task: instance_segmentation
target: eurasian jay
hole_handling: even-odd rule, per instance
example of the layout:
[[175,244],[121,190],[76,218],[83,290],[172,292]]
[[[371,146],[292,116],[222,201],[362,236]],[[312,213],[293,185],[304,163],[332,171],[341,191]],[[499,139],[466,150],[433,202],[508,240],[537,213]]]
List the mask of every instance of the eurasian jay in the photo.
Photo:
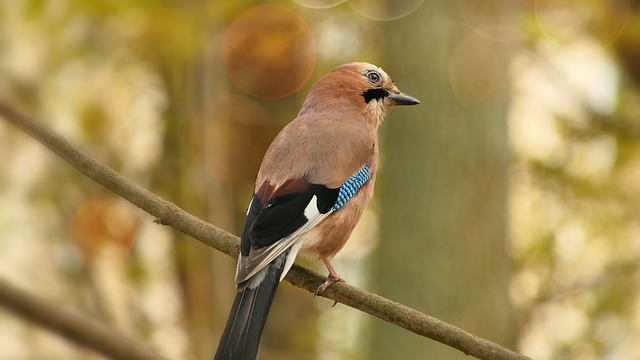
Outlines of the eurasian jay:
[[317,257],[324,262],[329,272],[325,282],[315,291],[317,295],[334,283],[342,280],[329,261],[345,244],[372,197],[378,162],[378,146],[377,131],[384,118],[387,108],[396,105],[419,105],[418,100],[400,92],[389,76],[379,67],[366,63],[349,63],[338,67],[322,78],[313,86],[297,117],[281,130],[267,150],[256,179],[254,194],[249,205],[241,240],[235,280],[238,291],[214,359],[256,359],[264,326],[278,285],[290,269],[298,253]]

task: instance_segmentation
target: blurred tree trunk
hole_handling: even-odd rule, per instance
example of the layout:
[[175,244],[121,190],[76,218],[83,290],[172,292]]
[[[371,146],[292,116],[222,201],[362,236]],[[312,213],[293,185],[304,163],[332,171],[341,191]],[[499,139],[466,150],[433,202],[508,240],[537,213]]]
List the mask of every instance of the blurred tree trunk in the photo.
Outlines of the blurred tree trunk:
[[[167,17],[174,26],[167,28],[159,27],[157,38],[150,41],[150,50],[166,82],[167,89],[171,100],[167,115],[167,130],[164,144],[163,165],[158,175],[156,187],[165,196],[187,211],[203,219],[210,220],[206,194],[202,180],[204,171],[201,138],[203,122],[208,121],[205,103],[212,96],[210,87],[203,86],[203,79],[208,72],[206,48],[201,45],[209,39],[210,29],[215,25],[203,10],[204,3],[195,1],[185,3],[171,2],[160,9],[160,14]],[[211,358],[216,346],[213,328],[217,313],[213,310],[215,285],[214,270],[211,260],[212,253],[211,249],[183,234],[175,232],[173,249],[177,271],[183,293],[185,328],[190,339],[190,357],[195,358]],[[228,204],[222,198],[220,207],[228,208]],[[171,32],[179,27],[182,32]],[[224,221],[216,218],[223,225],[227,225]],[[224,255],[217,253],[219,257],[227,259]],[[187,43],[183,37],[193,40]]]
[[[188,144],[192,142],[190,130],[197,126],[197,108],[199,99],[192,90],[193,80],[198,70],[194,63],[182,63],[182,59],[174,59],[170,71],[165,77],[171,98],[174,99],[169,110],[165,146],[165,152],[163,156],[164,173],[159,174],[157,187],[163,194],[186,210],[200,217],[204,217],[203,202],[197,192],[197,181],[193,176],[194,156]],[[186,235],[175,232],[173,249],[175,255],[176,267],[183,289],[183,298],[185,309],[185,326],[192,342],[191,355],[195,358],[205,358],[211,354],[212,323],[211,308],[212,298],[211,289],[212,277],[210,267],[210,249],[198,242],[193,241]]]
[[[508,298],[509,260],[506,251],[507,142],[506,113],[508,100],[507,77],[507,47],[475,32],[461,16],[458,2],[433,2],[424,2],[420,10],[404,19],[387,23],[388,38],[386,68],[402,90],[419,98],[423,103],[415,108],[395,108],[382,130],[382,168],[378,185],[381,221],[381,242],[372,260],[372,277],[377,280],[379,294],[420,310],[473,333],[509,347],[514,347],[514,323]],[[466,359],[465,354],[376,320],[373,325],[370,353],[372,359]]]

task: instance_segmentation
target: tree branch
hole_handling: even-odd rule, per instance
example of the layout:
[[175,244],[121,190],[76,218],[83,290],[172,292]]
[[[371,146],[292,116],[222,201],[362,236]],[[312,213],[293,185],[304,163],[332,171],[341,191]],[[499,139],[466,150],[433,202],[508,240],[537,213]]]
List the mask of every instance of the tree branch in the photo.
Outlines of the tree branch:
[[[25,115],[6,103],[0,100],[0,115],[13,124],[46,146],[82,173],[157,218],[160,223],[168,225],[210,246],[231,256],[237,257],[239,246],[238,238],[186,212],[174,204],[159,197],[148,190],[130,181],[112,169],[79,150],[61,136],[45,125]],[[529,359],[524,356],[444,322],[403,305],[344,283],[336,283],[320,295],[367,313],[418,334],[442,343],[480,359]],[[285,279],[296,286],[313,293],[324,280],[323,276],[295,264]]]
[[38,298],[10,284],[4,280],[0,279],[0,306],[4,306],[25,319],[55,332],[73,342],[92,349],[108,358],[134,360],[165,360],[166,358],[156,353],[151,349],[135,342],[121,335],[113,329],[99,322]]

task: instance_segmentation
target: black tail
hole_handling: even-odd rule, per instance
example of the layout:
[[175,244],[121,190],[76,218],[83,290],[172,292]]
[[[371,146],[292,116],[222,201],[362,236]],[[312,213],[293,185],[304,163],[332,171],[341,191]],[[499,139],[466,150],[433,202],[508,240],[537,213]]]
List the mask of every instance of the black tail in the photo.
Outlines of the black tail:
[[[286,251],[266,267],[240,286],[244,288],[237,293],[215,356],[213,360],[250,360],[256,358],[258,352],[263,330],[284,268],[284,264],[289,251]],[[259,280],[263,275],[265,279]]]

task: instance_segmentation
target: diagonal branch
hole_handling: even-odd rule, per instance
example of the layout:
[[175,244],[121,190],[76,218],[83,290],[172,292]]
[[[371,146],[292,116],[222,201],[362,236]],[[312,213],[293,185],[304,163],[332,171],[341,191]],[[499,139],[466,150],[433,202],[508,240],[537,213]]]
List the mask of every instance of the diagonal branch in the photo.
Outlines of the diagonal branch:
[[[23,114],[0,99],[0,115],[13,124],[46,146],[82,173],[157,218],[159,222],[184,233],[207,245],[232,256],[237,257],[239,245],[238,238],[188,213],[172,203],[163,199],[146,189],[130,181],[112,169],[96,160],[75,147],[64,138],[45,125]],[[370,314],[420,335],[424,336],[447,345],[479,359],[529,359],[524,356],[444,322],[415,310],[377,295],[343,283],[336,283],[320,295]],[[296,286],[312,292],[325,280],[323,276],[295,264],[285,279]]]
[[158,354],[151,349],[123,336],[113,329],[97,321],[38,298],[11,284],[0,278],[0,305],[10,309],[23,318],[59,334],[69,340],[92,349],[101,354],[111,359],[146,360],[166,360],[166,358]]

